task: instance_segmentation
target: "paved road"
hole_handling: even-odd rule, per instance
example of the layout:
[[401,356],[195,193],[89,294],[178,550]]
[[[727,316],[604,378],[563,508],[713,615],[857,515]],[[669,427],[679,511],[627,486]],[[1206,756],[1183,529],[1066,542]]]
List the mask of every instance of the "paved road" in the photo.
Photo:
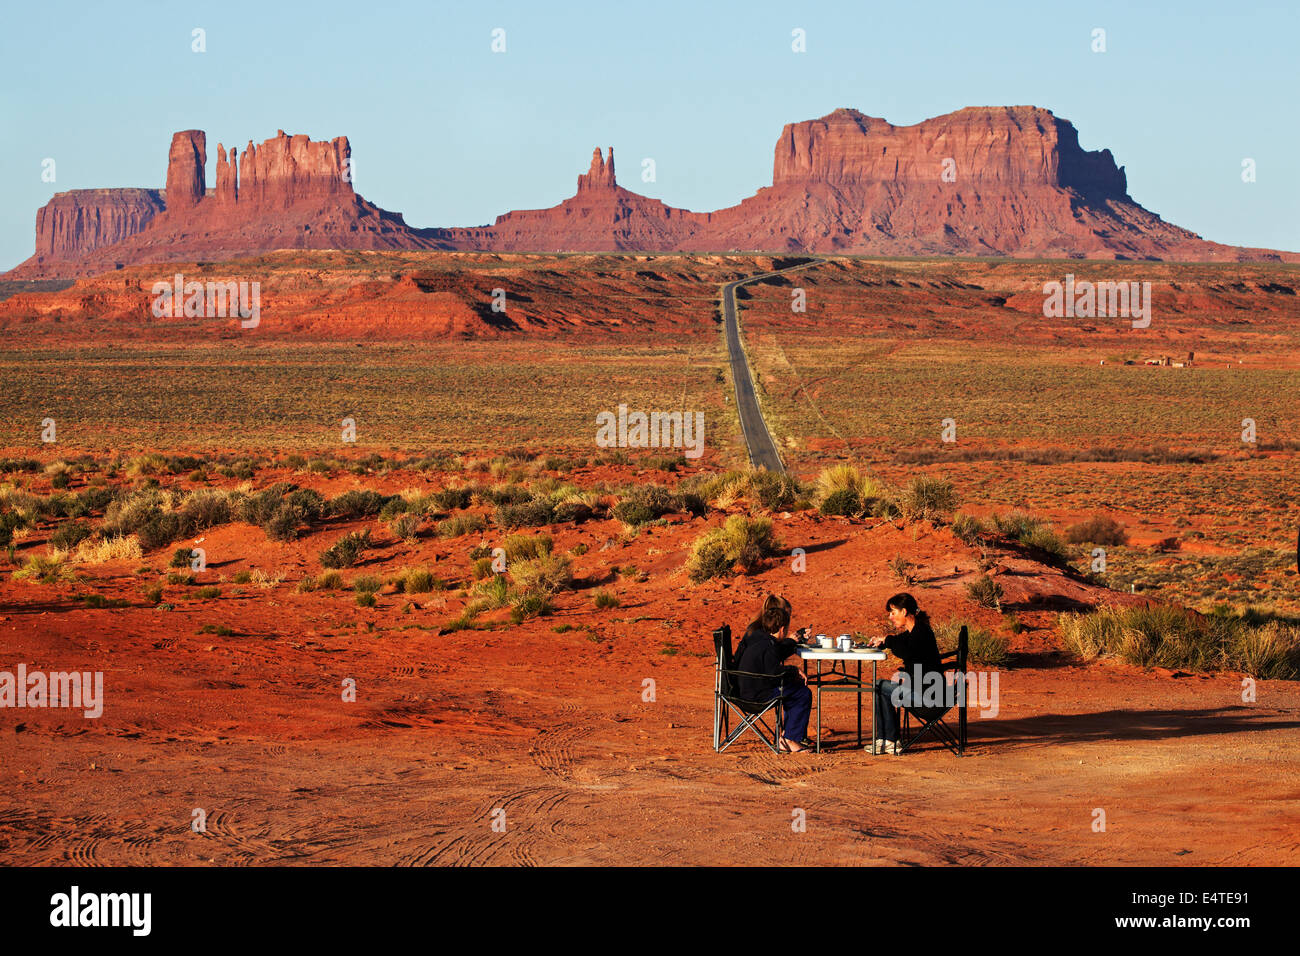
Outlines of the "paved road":
[[806,268],[818,264],[820,260],[813,259],[789,268],[758,275],[724,285],[721,292],[724,320],[738,414],[752,467],[785,474],[785,467],[761,413],[755,392],[753,380],[738,329],[735,289],[743,285],[774,276]]

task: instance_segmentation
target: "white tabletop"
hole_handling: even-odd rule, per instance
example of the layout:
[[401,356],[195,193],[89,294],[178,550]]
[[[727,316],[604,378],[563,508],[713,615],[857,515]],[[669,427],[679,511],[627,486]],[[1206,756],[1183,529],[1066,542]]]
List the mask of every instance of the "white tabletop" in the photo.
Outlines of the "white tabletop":
[[844,651],[833,648],[826,648],[802,646],[798,648],[798,655],[804,659],[853,660],[884,661],[888,655],[882,650],[860,650]]

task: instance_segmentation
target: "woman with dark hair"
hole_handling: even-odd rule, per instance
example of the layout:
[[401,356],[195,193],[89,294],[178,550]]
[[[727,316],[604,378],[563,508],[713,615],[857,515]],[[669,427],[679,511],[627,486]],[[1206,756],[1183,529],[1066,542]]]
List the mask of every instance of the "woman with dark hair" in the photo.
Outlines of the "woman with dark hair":
[[[783,662],[796,651],[799,642],[788,637],[792,608],[789,600],[768,594],[758,617],[749,625],[734,654],[734,668],[739,671],[781,677],[780,686],[774,686],[775,682],[749,677],[736,677],[737,692],[750,700],[766,700],[780,695],[785,710],[784,729],[777,746],[784,752],[801,752],[808,749],[807,730],[811,709],[812,694],[801,671],[794,666],[783,666]],[[798,633],[801,638],[807,629],[802,629]]]
[[936,639],[927,614],[919,610],[915,597],[908,593],[899,593],[888,599],[886,609],[890,622],[900,632],[869,641],[870,646],[886,648],[903,661],[902,680],[878,680],[874,688],[873,701],[876,732],[875,752],[899,754],[899,714],[893,702],[896,692],[905,703],[920,695],[926,674],[933,672],[943,673]]

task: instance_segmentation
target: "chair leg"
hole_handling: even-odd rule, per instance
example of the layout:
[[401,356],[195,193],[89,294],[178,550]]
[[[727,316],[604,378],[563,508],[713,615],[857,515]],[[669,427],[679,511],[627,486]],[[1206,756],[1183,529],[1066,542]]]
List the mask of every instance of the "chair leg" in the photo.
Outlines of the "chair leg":
[[[750,715],[736,709],[737,714],[741,721],[734,731],[730,733],[720,747],[719,752],[724,751],[742,735],[746,729],[752,729],[755,733],[773,753],[780,753],[779,744],[780,726],[781,717],[779,713],[775,715],[777,726],[776,732],[766,723],[765,716],[770,710],[765,710],[759,713]],[[770,740],[761,730],[765,730],[772,735]],[[728,711],[735,706],[727,702]]]

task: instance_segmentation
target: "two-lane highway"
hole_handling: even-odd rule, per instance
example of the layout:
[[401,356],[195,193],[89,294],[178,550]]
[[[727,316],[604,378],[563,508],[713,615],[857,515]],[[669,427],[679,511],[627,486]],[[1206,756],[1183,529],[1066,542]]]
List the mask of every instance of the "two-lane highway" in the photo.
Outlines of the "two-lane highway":
[[750,369],[739,333],[735,295],[735,290],[741,286],[777,275],[785,274],[818,264],[821,260],[813,259],[789,268],[766,273],[727,284],[722,287],[721,297],[726,336],[738,413],[751,464],[756,468],[765,468],[776,473],[785,473],[785,467],[760,410]]

